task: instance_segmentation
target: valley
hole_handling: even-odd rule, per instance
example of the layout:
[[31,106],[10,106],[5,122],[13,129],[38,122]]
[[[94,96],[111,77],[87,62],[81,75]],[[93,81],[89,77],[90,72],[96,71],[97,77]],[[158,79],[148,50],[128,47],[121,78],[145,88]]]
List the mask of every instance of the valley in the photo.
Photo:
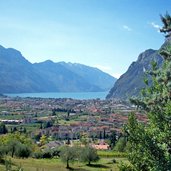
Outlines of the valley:
[[[101,139],[105,138],[103,134],[105,129],[106,137],[110,135],[112,131],[121,132],[122,126],[126,123],[128,114],[135,109],[127,103],[122,101],[108,100],[92,99],[94,100],[79,100],[67,98],[55,99],[51,98],[47,99],[41,98],[34,98],[6,97],[0,99],[0,120],[6,124],[12,129],[12,127],[16,127],[17,130],[21,128],[26,128],[28,133],[31,133],[33,137],[33,130],[37,132],[37,134],[51,136],[55,139],[60,139],[65,140],[69,137],[71,139],[79,139],[81,133],[86,133],[89,138],[93,138]],[[139,114],[138,117],[142,122],[146,122],[144,115]],[[40,130],[41,125],[44,125],[49,122],[49,126],[46,128],[41,128]]]
[[[128,153],[124,152],[113,151],[113,147],[112,143],[116,143],[123,134],[122,128],[127,122],[129,112],[135,112],[135,108],[128,103],[123,101],[94,99],[88,100],[82,100],[67,98],[26,98],[16,97],[0,96],[0,123],[4,123],[8,131],[8,134],[0,134],[1,137],[10,135],[12,133],[14,137],[17,136],[23,136],[25,135],[37,146],[36,149],[43,152],[50,151],[54,149],[59,149],[67,144],[72,147],[80,145],[83,146],[87,144],[93,148],[96,149],[101,160],[92,166],[88,166],[83,163],[75,162],[72,164],[72,168],[81,170],[94,171],[101,169],[106,170],[111,169],[118,170],[117,165],[122,161],[127,161],[126,157]],[[61,163],[60,158],[47,159],[50,157],[40,159],[36,159],[35,157],[28,159],[12,158],[8,157],[7,161],[12,161],[12,168],[16,168],[15,164],[18,168],[19,164],[25,171],[40,169],[52,171],[59,167],[61,171],[65,169],[65,164]],[[145,115],[137,112],[137,117],[140,122],[146,123],[147,119]],[[113,157],[117,161],[113,164]],[[3,171],[4,167],[0,165],[0,167]],[[112,141],[113,134],[115,139]],[[43,161],[44,164],[39,164]]]

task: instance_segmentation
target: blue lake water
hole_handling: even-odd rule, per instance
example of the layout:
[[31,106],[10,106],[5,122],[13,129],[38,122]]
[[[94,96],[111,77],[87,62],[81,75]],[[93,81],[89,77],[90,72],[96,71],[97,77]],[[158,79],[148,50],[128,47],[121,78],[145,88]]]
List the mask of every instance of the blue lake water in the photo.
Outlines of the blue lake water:
[[108,93],[107,91],[105,92],[71,92],[73,93],[69,92],[49,92],[43,93],[45,92],[41,93],[26,93],[10,94],[4,94],[11,97],[32,97],[49,98],[64,98],[81,99],[97,99],[97,98],[101,99],[105,99],[105,98]]

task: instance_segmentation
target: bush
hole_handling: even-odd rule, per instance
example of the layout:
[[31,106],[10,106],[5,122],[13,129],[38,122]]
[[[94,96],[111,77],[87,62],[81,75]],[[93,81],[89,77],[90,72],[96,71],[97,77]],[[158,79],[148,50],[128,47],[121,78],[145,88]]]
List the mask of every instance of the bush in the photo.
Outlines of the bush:
[[47,150],[45,151],[40,151],[33,153],[33,156],[31,157],[38,159],[48,158],[52,158],[53,156],[53,152],[51,150]]
[[60,152],[59,148],[55,148],[51,150],[51,153],[53,157],[57,156],[58,158],[60,156]]
[[34,152],[32,157],[38,159],[44,158],[41,156],[43,156],[42,152],[38,151],[40,152]]
[[43,151],[42,154],[42,158],[52,158],[53,156],[52,157],[52,153],[49,149],[48,151]]
[[132,166],[133,165],[123,163],[122,161],[118,166],[119,170],[122,171],[135,171]]
[[23,144],[18,144],[16,148],[15,155],[17,157],[24,158],[28,158],[31,154],[31,149],[27,146]]
[[126,148],[127,141],[125,137],[120,137],[116,144],[114,148],[114,150],[120,152],[124,152],[125,150],[125,146]]

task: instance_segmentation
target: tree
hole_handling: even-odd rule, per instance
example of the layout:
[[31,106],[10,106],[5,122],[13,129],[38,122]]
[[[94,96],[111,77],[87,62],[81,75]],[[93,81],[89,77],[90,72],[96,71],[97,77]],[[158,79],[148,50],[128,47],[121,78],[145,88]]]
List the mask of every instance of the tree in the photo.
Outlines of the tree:
[[168,13],[167,11],[165,15],[165,16],[160,15],[162,16],[160,16],[164,26],[163,26],[162,30],[161,28],[160,31],[166,33],[170,33],[165,36],[167,37],[170,37],[171,36],[170,32],[171,30],[171,17]]
[[0,134],[6,134],[8,131],[5,124],[2,122],[0,122]]
[[[152,62],[152,69],[148,73],[152,81],[152,85],[149,85],[149,79],[144,79],[146,86],[142,91],[141,97],[137,98],[131,99],[131,102],[141,109],[147,114],[148,120],[148,124],[143,124],[138,122],[134,114],[130,114],[127,125],[124,131],[127,133],[130,144],[131,145],[129,159],[135,171],[146,171],[150,170],[157,171],[165,171],[170,170],[171,166],[171,43],[169,38],[161,49],[159,53],[161,54],[164,60],[162,67],[159,69],[156,62]],[[167,13],[164,17],[162,16],[161,18],[164,25],[162,32],[170,33],[171,16]],[[167,38],[171,36],[170,34],[168,34]]]
[[96,150],[93,148],[89,146],[85,146],[87,147],[82,148],[80,153],[80,157],[81,161],[86,162],[88,162],[88,165],[91,165],[91,162],[95,162],[99,160],[99,157]]
[[9,141],[7,145],[8,149],[8,153],[9,151],[11,153],[11,157],[14,157],[14,155],[16,151],[17,147],[19,143],[20,142],[16,140],[12,140],[10,141]]
[[52,121],[48,121],[43,123],[43,128],[48,128],[53,126],[53,125]]
[[77,156],[76,157],[76,153],[77,149],[76,151],[75,147],[63,146],[61,149],[60,153],[60,157],[62,161],[66,163],[67,167],[66,165],[66,168],[70,168],[69,163],[75,161]]
[[84,133],[82,133],[80,138],[80,142],[84,145],[87,145],[89,143],[89,139],[88,134]]
[[23,145],[24,146],[31,150],[35,147],[34,146],[31,139],[26,137],[26,136],[21,134],[17,132],[18,133],[12,133],[14,134],[9,133],[4,135],[1,135],[1,141],[0,143],[2,144],[3,148],[4,149],[6,154],[10,154],[12,158],[13,156],[14,158],[14,154],[15,156],[17,151],[19,148],[21,144],[24,149]]
[[15,156],[22,158],[27,158],[31,155],[31,151],[30,147],[27,146],[23,144],[20,143],[18,144],[17,145],[15,153]]
[[114,145],[115,146],[117,138],[116,140],[116,132],[114,131],[112,131],[110,136],[109,137],[109,142],[110,140],[109,144],[110,142],[110,146],[113,150]]
[[48,141],[47,136],[46,135],[42,135],[40,139],[40,144],[41,146],[45,145]]
[[127,142],[126,137],[120,137],[117,142],[114,148],[114,150],[120,152],[124,152],[126,147]]

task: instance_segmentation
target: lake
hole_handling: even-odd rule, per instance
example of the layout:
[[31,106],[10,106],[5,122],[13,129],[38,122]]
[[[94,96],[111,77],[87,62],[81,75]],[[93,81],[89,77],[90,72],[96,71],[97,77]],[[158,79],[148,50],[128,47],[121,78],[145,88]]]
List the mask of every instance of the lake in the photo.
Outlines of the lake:
[[80,99],[80,100],[85,99],[97,99],[97,98],[101,99],[105,99],[106,95],[107,97],[108,92],[107,91],[105,92],[51,92],[35,93],[25,93],[9,94],[4,94],[11,97],[32,97],[49,98],[65,98]]

